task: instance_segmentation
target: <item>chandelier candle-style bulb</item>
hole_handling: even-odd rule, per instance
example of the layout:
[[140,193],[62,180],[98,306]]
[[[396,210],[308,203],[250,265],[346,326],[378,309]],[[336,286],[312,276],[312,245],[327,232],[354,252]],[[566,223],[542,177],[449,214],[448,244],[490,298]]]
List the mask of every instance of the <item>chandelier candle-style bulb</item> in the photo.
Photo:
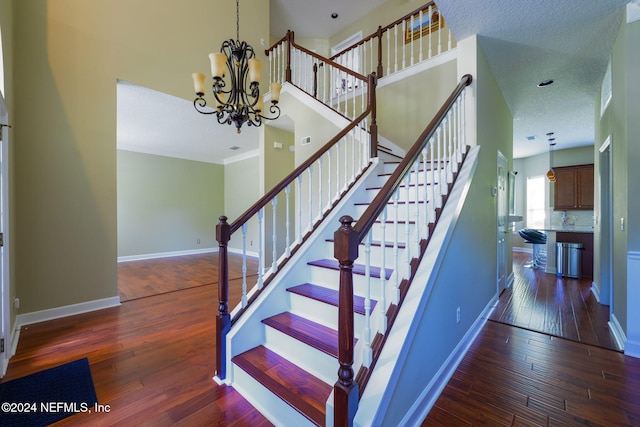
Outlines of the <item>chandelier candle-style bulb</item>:
[[209,58],[211,63],[211,67],[212,77],[215,79],[220,79],[224,78],[227,58],[223,53],[210,53]]
[[252,58],[248,60],[249,78],[250,83],[259,83],[260,81],[260,76],[262,65],[260,61],[256,58]]
[[204,95],[205,91],[205,75],[201,73],[193,73],[192,76],[194,84],[194,88],[197,95],[202,96]]
[[270,83],[271,102],[273,103],[277,103],[279,102],[280,94],[282,86],[279,82],[275,82]]

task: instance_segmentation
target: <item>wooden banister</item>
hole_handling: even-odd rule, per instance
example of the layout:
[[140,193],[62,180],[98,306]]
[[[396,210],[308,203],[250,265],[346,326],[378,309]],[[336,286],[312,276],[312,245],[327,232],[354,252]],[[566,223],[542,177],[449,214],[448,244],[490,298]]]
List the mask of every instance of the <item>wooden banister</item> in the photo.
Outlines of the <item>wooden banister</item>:
[[460,82],[419,137],[416,142],[356,223],[351,216],[344,216],[340,218],[341,225],[334,234],[334,255],[340,266],[338,335],[339,351],[339,363],[338,380],[334,386],[334,425],[351,426],[358,406],[358,387],[354,379],[352,366],[354,361],[353,346],[354,332],[353,293],[353,265],[358,256],[358,248],[401,184],[442,122],[463,91],[472,81],[471,75],[463,75]]
[[400,185],[409,171],[412,165],[419,157],[423,148],[432,136],[466,86],[470,85],[472,81],[472,76],[467,74],[462,77],[460,82],[419,137],[416,142],[409,151],[371,203],[356,223],[354,228],[358,234],[359,241],[362,241],[373,225],[375,221],[380,215],[386,204],[391,198],[393,194]]

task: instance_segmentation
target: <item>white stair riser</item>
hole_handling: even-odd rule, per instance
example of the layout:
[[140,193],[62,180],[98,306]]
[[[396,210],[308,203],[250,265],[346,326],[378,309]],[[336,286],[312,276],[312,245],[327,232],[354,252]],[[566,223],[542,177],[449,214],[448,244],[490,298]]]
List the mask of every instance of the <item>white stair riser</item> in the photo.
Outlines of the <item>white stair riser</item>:
[[311,427],[315,425],[303,416],[296,410],[274,394],[239,367],[233,365],[234,388],[253,406],[258,410],[275,425],[286,427],[308,426]]
[[320,379],[328,384],[334,384],[337,379],[337,373],[339,366],[337,358],[320,351],[296,339],[269,326],[265,326],[265,346],[299,367]]
[[[297,294],[291,293],[291,312],[323,325],[337,330],[338,326],[338,307]],[[364,329],[364,315],[358,313],[354,313],[354,325],[356,331]]]

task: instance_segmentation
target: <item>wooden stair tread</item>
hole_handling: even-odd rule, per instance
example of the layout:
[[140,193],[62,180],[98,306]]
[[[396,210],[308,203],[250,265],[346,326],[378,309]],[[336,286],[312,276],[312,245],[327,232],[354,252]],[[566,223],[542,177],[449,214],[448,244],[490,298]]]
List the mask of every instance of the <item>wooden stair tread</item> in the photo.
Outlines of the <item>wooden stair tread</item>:
[[[308,265],[335,270],[339,270],[339,264],[337,260],[333,259],[319,259],[307,263]],[[370,266],[370,276],[376,278],[380,278],[383,270],[379,267],[375,266]],[[353,274],[365,275],[365,265],[359,264],[353,264]],[[385,275],[385,279],[389,279],[393,273],[393,269],[386,268],[384,269]]]
[[[337,359],[338,355],[338,331],[289,312],[284,312],[262,320],[264,324],[271,327]],[[354,338],[354,344],[358,341]]]
[[[287,289],[287,291],[303,296],[337,307],[339,306],[339,292],[333,289],[328,288],[309,283],[305,283]],[[355,295],[354,296],[354,312],[364,315],[365,313],[365,298]],[[376,305],[377,301],[370,299],[370,311],[373,311]]]
[[325,425],[326,413],[326,402],[332,390],[332,386],[324,382],[282,357],[263,346],[258,346],[232,358],[232,362],[242,369],[268,389],[295,409],[316,425]]
[[[376,240],[372,240],[371,242],[371,246],[378,247],[382,246],[381,245],[381,241]],[[388,248],[392,248],[394,247],[394,243],[390,241],[386,241],[385,243],[385,247]],[[398,242],[398,248],[403,249],[407,246],[404,242]],[[328,238],[330,239],[325,239],[326,242],[330,242],[331,243],[336,241],[332,238]],[[361,242],[360,241],[360,245],[365,245],[365,241]]]
[[[355,207],[356,206],[366,206],[370,205],[370,202],[354,202]],[[408,203],[411,204],[417,204],[415,203],[421,204],[428,203],[428,201],[420,200],[418,201],[409,201]],[[408,202],[404,201],[397,201],[398,205],[404,205]],[[386,204],[389,205],[394,205],[394,201],[390,201]]]

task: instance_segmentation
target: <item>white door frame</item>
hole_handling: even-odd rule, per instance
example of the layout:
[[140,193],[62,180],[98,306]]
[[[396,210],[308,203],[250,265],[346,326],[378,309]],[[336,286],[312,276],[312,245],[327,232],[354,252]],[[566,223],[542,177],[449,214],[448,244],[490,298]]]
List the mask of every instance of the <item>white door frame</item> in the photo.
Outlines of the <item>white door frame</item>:
[[600,208],[600,216],[599,220],[600,228],[600,261],[599,294],[600,304],[609,305],[609,313],[612,314],[614,309],[613,286],[613,193],[612,160],[611,146],[612,138],[610,134],[599,149]]
[[0,234],[2,232],[3,244],[0,248],[0,339],[4,340],[3,352],[0,350],[0,377],[5,375],[11,355],[11,344],[10,301],[9,246],[9,188],[8,183],[9,179],[9,166],[8,162],[9,158],[8,152],[9,128],[5,126],[8,122],[8,115],[2,93],[0,91],[0,210]]
[[497,280],[497,291],[498,295],[507,287],[507,252],[508,246],[506,240],[507,233],[509,234],[507,218],[508,214],[508,162],[505,156],[498,149],[497,156],[496,205],[497,237],[497,262],[496,266]]

